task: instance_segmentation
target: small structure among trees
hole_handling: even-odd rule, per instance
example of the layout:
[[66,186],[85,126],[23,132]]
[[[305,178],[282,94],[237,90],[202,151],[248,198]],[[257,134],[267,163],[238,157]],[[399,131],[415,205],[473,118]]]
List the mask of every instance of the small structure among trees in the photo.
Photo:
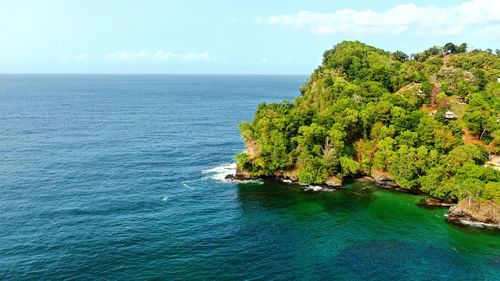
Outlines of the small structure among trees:
[[488,165],[491,167],[492,167],[497,170],[500,170],[500,156],[498,155],[489,155],[489,161],[485,163]]
[[445,44],[443,48],[443,52],[444,54],[448,54],[463,53],[467,51],[467,44],[465,43],[459,44],[461,45],[456,45],[450,42],[446,44]]
[[465,99],[464,97],[455,97],[453,101],[459,104],[466,104]]
[[448,111],[445,112],[445,118],[450,120],[457,119],[458,116],[453,112],[448,110]]

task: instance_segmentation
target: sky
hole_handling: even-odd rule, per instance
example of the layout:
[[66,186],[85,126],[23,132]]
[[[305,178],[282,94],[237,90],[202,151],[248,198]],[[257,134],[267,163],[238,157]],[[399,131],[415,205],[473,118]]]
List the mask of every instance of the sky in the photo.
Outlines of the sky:
[[357,40],[390,51],[401,50],[409,54],[424,50],[433,45],[443,45],[448,42],[466,43],[473,48],[500,48],[500,0],[430,1],[397,1],[263,0],[242,1],[202,0],[145,0],[141,1],[121,0],[67,0],[0,0],[0,73],[165,73],[204,74],[309,74],[320,64],[323,52],[344,40]]

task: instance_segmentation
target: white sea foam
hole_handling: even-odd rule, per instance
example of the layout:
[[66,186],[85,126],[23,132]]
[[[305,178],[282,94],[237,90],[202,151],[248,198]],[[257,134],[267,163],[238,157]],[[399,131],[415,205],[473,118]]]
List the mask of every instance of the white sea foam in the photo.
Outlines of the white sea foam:
[[334,190],[330,188],[326,188],[321,186],[309,185],[308,185],[304,187],[305,192],[306,191],[321,192],[330,192]]
[[257,180],[230,180],[228,181],[234,182],[246,184],[256,184],[260,185],[264,183],[263,182],[262,180],[255,179]]
[[304,190],[308,191],[312,191],[317,192],[321,191],[324,189],[320,186],[309,185],[305,187]]
[[[471,221],[460,219],[459,218],[459,222],[464,225],[467,225],[475,227],[484,228],[500,228],[500,224],[492,224],[488,223]],[[443,216],[448,217],[448,213]]]
[[476,227],[485,228],[500,228],[500,224],[493,224],[481,222],[479,222],[464,220],[460,219],[459,222],[465,225],[468,225]]
[[220,181],[227,182],[226,176],[230,175],[234,175],[236,172],[236,163],[225,163],[215,167],[203,170],[202,169],[202,173],[207,174],[207,177],[214,180]]
[[185,182],[190,182],[188,181],[184,181],[180,183],[185,187],[190,190],[192,190],[194,189]]
[[231,175],[235,175],[236,171],[236,163],[225,163],[218,166],[211,168],[202,170],[202,174],[203,173],[207,175],[205,178],[228,183],[230,182],[247,183],[255,183],[262,184],[262,181],[258,180],[239,180],[237,181],[229,179],[226,179],[226,176]]
[[206,173],[218,173],[230,171],[228,172],[235,172],[236,170],[236,163],[225,163],[218,166],[212,168],[206,169],[201,172]]

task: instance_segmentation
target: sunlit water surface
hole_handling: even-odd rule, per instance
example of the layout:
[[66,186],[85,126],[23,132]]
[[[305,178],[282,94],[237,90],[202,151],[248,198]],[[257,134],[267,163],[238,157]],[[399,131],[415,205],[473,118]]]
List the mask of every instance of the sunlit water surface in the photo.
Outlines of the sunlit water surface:
[[270,181],[239,184],[223,181],[224,176],[234,170],[234,155],[244,150],[237,126],[241,120],[250,120],[259,103],[293,99],[307,78],[299,76],[39,76],[0,76],[0,280],[43,279],[74,279],[119,280],[142,279],[191,280],[500,280],[500,238],[498,232],[456,227],[445,222],[445,209],[428,210],[418,207],[419,196],[381,190],[366,182],[349,182],[344,190],[327,193],[305,192],[301,187]]

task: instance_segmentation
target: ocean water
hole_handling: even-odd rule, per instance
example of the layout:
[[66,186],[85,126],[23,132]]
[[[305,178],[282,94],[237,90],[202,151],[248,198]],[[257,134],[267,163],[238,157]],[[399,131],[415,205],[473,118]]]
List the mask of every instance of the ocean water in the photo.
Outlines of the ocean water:
[[299,94],[298,87],[306,81],[306,76],[276,76],[48,75],[2,75],[0,79],[0,280],[359,280],[500,280],[500,233],[495,231],[453,226],[445,221],[445,209],[424,209],[415,204],[423,197],[381,190],[366,182],[354,181],[347,184],[345,190],[326,193],[306,191],[302,187],[271,181],[258,181],[242,183],[224,182],[224,176],[234,170],[234,155],[244,150],[237,126],[241,120],[250,120],[259,103],[292,99]]

